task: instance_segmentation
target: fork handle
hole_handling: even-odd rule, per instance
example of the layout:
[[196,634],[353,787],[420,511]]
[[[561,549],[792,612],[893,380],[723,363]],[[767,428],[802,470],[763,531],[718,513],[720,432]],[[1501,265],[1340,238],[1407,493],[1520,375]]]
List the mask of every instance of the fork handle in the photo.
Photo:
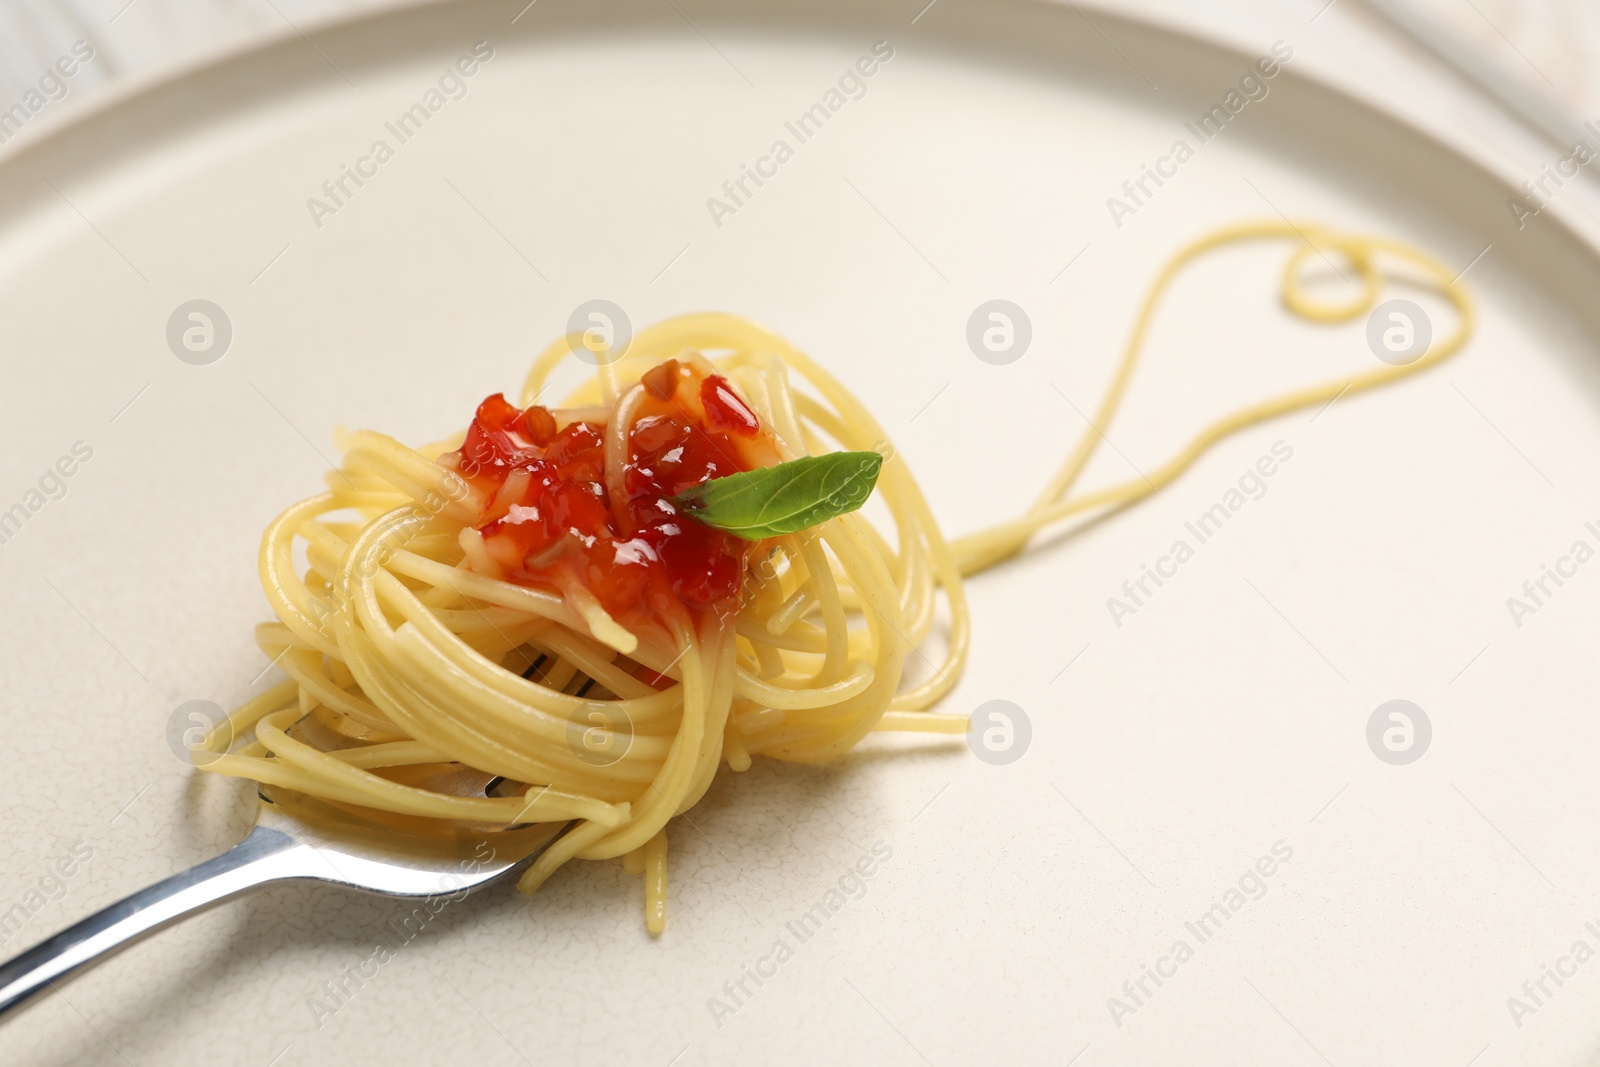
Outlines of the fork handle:
[[305,877],[307,873],[303,860],[307,847],[279,830],[259,824],[241,843],[221,855],[161,881],[108,906],[0,965],[0,1021],[43,993],[136,942],[181,919],[272,882]]

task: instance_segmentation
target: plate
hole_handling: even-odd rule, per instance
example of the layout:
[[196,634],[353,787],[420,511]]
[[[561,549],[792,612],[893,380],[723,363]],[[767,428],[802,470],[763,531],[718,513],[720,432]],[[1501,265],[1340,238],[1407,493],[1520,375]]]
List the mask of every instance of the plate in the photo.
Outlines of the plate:
[[[245,786],[196,777],[168,745],[193,700],[233,705],[273,677],[249,636],[265,612],[253,565],[259,531],[283,506],[318,489],[340,424],[422,441],[460,425],[483,394],[510,387],[581,302],[610,299],[639,326],[685,310],[721,307],[765,321],[817,356],[877,412],[953,534],[1018,512],[1083,431],[1147,283],[1182,242],[1239,218],[1313,219],[1416,241],[1465,274],[1483,314],[1470,349],[1432,373],[1238,434],[1144,506],[1046,543],[969,584],[976,631],[970,667],[945,711],[1010,700],[1032,724],[1027,751],[997,767],[954,745],[878,738],[838,765],[729,772],[673,832],[668,932],[644,935],[638,881],[613,864],[571,866],[531,900],[506,889],[456,903],[419,925],[399,905],[309,889],[278,889],[190,921],[95,971],[8,1024],[7,1049],[25,1063],[575,1062],[1231,1063],[1577,1062],[1595,1054],[1594,920],[1595,686],[1600,567],[1574,545],[1600,546],[1594,252],[1550,212],[1518,230],[1501,176],[1301,73],[1285,40],[1273,78],[1247,78],[1262,57],[1072,4],[562,4],[432,4],[289,35],[30,130],[0,156],[0,351],[7,352],[0,509],[23,508],[0,549],[9,772],[0,783],[5,951],[239,840],[252,806]],[[1193,267],[1160,313],[1145,366],[1085,481],[1099,485],[1149,469],[1222,409],[1374,361],[1363,322],[1311,328],[1277,303],[1285,245],[1231,249]],[[1231,489],[1248,501],[1131,614],[1108,607]],[[969,317],[995,298],[1024,309],[1032,341],[1008,364],[980,359],[966,342]],[[1412,763],[1382,744],[1395,700],[1407,701]],[[1277,449],[1272,477],[1247,476]]]

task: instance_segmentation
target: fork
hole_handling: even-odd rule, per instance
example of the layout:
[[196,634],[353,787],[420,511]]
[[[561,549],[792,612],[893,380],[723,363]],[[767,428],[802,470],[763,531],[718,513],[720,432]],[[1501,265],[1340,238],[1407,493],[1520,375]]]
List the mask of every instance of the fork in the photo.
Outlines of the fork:
[[272,798],[262,793],[255,826],[243,841],[223,854],[121,899],[0,965],[0,1021],[43,994],[138,941],[186,917],[267,885],[295,882],[323,882],[392,898],[457,897],[500,880],[531,863],[575,823],[534,825],[502,830],[472,830],[461,826],[425,834],[415,827],[389,826],[360,819],[341,809],[289,793]]

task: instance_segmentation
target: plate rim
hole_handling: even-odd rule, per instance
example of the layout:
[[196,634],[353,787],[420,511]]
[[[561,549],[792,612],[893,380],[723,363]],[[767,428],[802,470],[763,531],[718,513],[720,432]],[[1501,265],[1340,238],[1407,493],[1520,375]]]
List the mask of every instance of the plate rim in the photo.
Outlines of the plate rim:
[[[271,51],[299,38],[314,45],[313,38],[351,29],[362,24],[405,18],[424,10],[464,4],[464,0],[386,0],[384,6],[333,12],[297,23],[285,17],[283,26],[199,51],[122,79],[70,100],[28,125],[0,147],[0,177],[21,160],[99,118],[183,82],[222,70],[231,62]],[[1423,119],[1392,106],[1387,95],[1362,92],[1358,81],[1343,79],[1326,65],[1296,66],[1281,73],[1329,93],[1360,111],[1429,142],[1431,146],[1471,166],[1495,182],[1508,196],[1515,195],[1519,176],[1513,160],[1458,140],[1447,124],[1426,125]],[[1138,32],[1154,34],[1247,63],[1255,59],[1241,40],[1229,37],[1225,29],[1198,26],[1148,10],[1132,10],[1114,0],[1015,0],[1021,6],[1052,9],[1064,16],[1069,8],[1098,29],[1085,10]],[[1567,197],[1549,202],[1540,214],[1548,217],[1600,267],[1600,218],[1593,217]],[[483,6],[514,6],[517,0],[484,0]],[[1469,91],[1488,111],[1493,104],[1470,86]],[[762,5],[738,6],[740,14],[759,13]]]

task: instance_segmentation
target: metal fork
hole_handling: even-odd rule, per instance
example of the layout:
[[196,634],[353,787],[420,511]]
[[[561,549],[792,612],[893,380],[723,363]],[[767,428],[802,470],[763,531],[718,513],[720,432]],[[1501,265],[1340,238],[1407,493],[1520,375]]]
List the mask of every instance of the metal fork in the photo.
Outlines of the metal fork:
[[186,917],[261,887],[284,882],[323,882],[390,897],[427,898],[462,895],[497,881],[527,866],[574,824],[540,824],[504,830],[455,829],[425,833],[421,820],[410,826],[379,825],[329,805],[292,795],[261,795],[256,826],[242,842],[223,854],[122,899],[0,965],[0,1020],[23,1007],[40,995],[134,943]]

